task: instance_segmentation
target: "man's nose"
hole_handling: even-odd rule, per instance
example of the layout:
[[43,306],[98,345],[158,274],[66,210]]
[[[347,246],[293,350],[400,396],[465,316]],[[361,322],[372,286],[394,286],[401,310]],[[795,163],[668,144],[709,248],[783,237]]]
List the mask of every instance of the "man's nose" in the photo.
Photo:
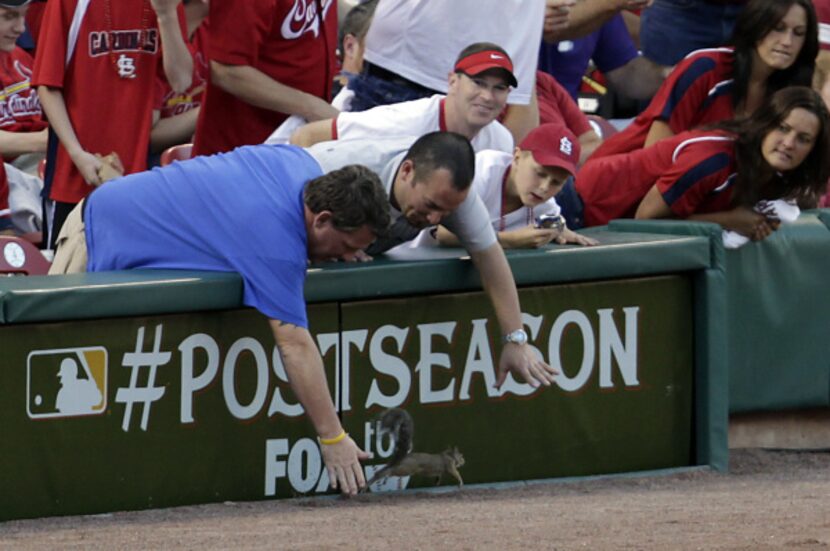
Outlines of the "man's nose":
[[440,212],[436,211],[430,211],[428,215],[427,214],[427,219],[430,225],[435,225],[441,222],[442,215]]

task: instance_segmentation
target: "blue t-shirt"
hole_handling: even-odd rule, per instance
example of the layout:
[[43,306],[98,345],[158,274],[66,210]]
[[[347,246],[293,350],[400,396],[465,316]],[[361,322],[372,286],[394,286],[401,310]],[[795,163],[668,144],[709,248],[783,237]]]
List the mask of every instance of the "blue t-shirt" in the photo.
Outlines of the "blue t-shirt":
[[132,175],[110,182],[98,189],[88,198],[85,210],[86,236],[89,256],[88,271],[122,270],[135,268],[184,269],[236,272],[244,279],[244,303],[257,309],[270,318],[305,327],[307,320],[303,289],[307,263],[307,239],[302,192],[306,182],[323,174],[318,163],[301,148],[284,145],[258,145],[238,148],[232,152],[194,159]]
[[552,75],[571,95],[575,100],[578,96],[581,82],[589,63],[593,59],[595,65],[603,74],[625,65],[638,56],[637,50],[628,32],[621,14],[617,14],[593,33],[572,41],[562,41],[552,44],[542,41],[539,58],[539,69]]

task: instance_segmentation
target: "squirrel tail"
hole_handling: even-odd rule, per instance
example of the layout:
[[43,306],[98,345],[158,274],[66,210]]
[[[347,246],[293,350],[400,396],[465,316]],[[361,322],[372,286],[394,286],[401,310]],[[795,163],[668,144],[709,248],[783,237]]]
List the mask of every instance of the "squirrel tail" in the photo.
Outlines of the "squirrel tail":
[[383,413],[380,420],[381,432],[389,432],[393,434],[395,445],[393,452],[389,459],[388,466],[393,466],[398,464],[408,455],[412,448],[414,428],[413,420],[408,412],[399,408],[390,408]]

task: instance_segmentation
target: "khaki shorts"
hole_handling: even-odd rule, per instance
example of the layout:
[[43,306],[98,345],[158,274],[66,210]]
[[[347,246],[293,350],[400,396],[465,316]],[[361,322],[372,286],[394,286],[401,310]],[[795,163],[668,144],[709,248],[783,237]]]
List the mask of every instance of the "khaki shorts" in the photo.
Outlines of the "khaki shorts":
[[82,212],[86,201],[82,200],[70,213],[63,225],[56,241],[56,253],[49,271],[49,275],[78,273],[83,273],[87,271],[87,262],[88,258],[85,231],[85,225],[82,219]]

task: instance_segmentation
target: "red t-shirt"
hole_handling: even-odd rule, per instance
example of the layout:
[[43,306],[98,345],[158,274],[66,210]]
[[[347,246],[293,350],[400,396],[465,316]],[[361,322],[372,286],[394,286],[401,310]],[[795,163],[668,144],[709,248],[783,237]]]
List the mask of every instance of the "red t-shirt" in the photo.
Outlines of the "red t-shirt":
[[555,122],[561,122],[578,137],[592,128],[587,118],[567,91],[548,73],[541,71],[536,71],[536,87],[540,120],[540,124]]
[[0,130],[12,132],[33,132],[45,129],[47,125],[42,117],[41,106],[36,91],[31,85],[30,80],[32,73],[33,59],[29,54],[17,46],[11,53],[0,52],[0,86],[3,90],[0,94]]
[[[336,0],[212,0],[210,7],[210,21],[222,23],[210,28],[209,58],[222,64],[251,66],[282,84],[328,100],[335,68],[335,57],[337,25]],[[209,81],[196,129],[194,156],[231,150],[240,145],[262,143],[289,115],[254,106],[223,90]]]
[[176,94],[171,87],[166,77],[163,73],[159,75],[156,81],[156,94],[155,109],[160,111],[161,119],[181,114],[200,106],[207,86],[207,82],[210,69],[208,59],[208,35],[207,20],[195,30],[188,45],[190,51],[193,58],[193,71],[191,87],[182,94]]
[[685,218],[692,214],[722,211],[731,208],[732,183],[736,169],[733,138],[727,133],[715,130],[692,130],[660,141],[649,147],[629,153],[590,159],[577,174],[575,186],[584,204],[584,218],[586,226],[604,225],[614,218],[633,218],[638,206],[652,186],[656,185],[676,217]]
[[667,122],[674,135],[703,125],[733,118],[732,93],[732,75],[733,53],[728,47],[695,51],[680,62],[663,83],[646,109],[626,128],[603,142],[592,155],[591,159],[633,151],[643,147],[652,124],[657,120]]
[[[42,25],[49,31],[41,34],[36,55],[32,83],[61,89],[73,128],[83,148],[90,153],[108,154],[117,151],[127,174],[145,170],[151,123],[155,82],[158,72],[162,70],[161,39],[154,10],[148,0],[91,1],[80,25],[72,56],[67,64],[67,38],[78,0],[49,0]],[[75,167],[62,145],[58,145],[57,150],[48,154],[48,163],[54,163],[54,174],[49,195],[52,200],[76,204],[92,190]],[[184,12],[180,4],[179,17],[182,36],[186,36]]]

